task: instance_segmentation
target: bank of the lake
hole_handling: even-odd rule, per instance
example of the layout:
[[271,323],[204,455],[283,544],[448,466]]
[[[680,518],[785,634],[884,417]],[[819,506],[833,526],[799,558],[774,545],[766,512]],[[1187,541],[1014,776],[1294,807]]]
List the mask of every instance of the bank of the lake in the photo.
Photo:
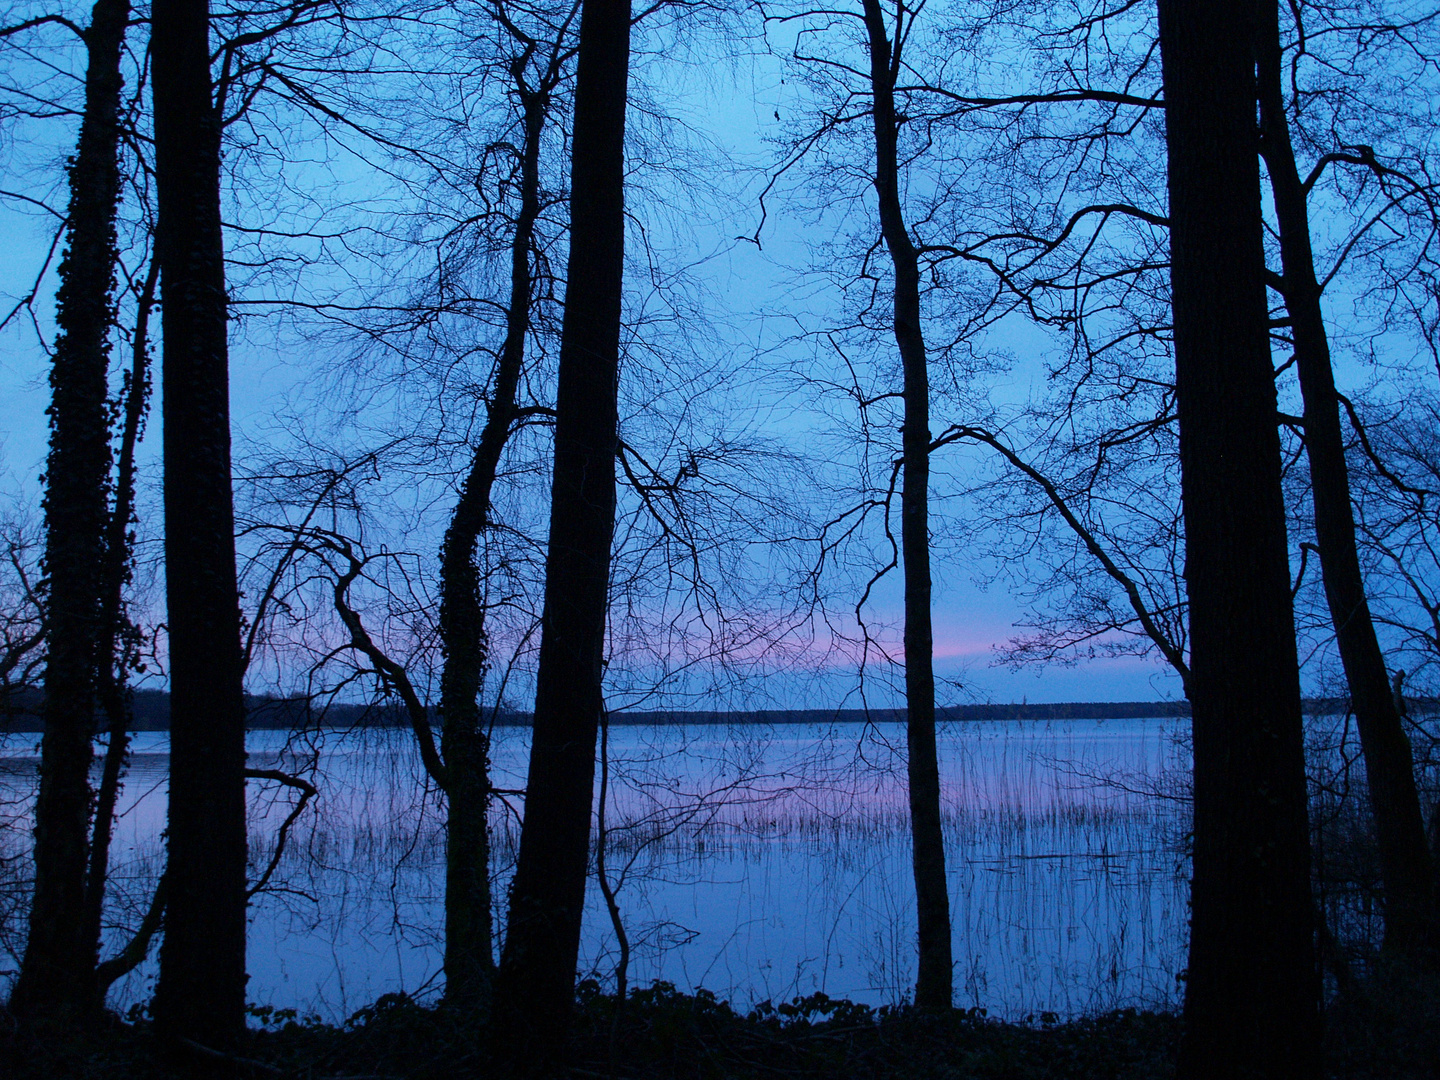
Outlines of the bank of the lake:
[[[355,702],[262,695],[246,696],[248,729],[298,731],[313,729],[409,728],[410,720],[403,707],[393,702]],[[940,722],[983,722],[1007,720],[1060,721],[1069,720],[1189,718],[1189,702],[1182,700],[976,703],[944,705],[936,710]],[[904,721],[904,709],[889,707],[866,708],[717,710],[621,710],[609,715],[613,725],[763,725],[892,722]],[[42,732],[39,691],[21,689],[0,700],[0,734]],[[131,696],[133,730],[167,732],[169,724],[169,694],[161,689],[140,689]],[[531,722],[531,713],[511,708],[491,708],[486,715],[488,724],[503,727],[527,727]],[[1309,698],[1303,703],[1307,716],[1327,716],[1345,713],[1349,702],[1339,698]],[[1414,698],[1407,705],[1416,715],[1440,712],[1440,699]],[[438,713],[431,707],[431,720],[438,723]]]
[[[800,1080],[1172,1080],[1183,1026],[1178,1014],[1123,1010],[1061,1021],[1050,1015],[1005,1022],[968,1009],[938,1015],[901,1008],[872,1009],[819,996],[741,1011],[709,994],[684,995],[665,985],[638,989],[624,1003],[582,984],[578,998],[569,1064],[543,1073],[553,1080],[771,1080],[782,1076]],[[18,1080],[192,1080],[196,1075],[341,1080],[505,1080],[514,1076],[475,1017],[420,1005],[408,997],[391,995],[363,1008],[342,1025],[298,1021],[286,1014],[261,1009],[245,1043],[224,1056],[162,1044],[145,1021],[112,1020],[87,1033],[31,1031],[0,1022],[0,1075]],[[1440,994],[1434,982],[1375,978],[1327,1006],[1324,1075],[1331,1080],[1433,1080],[1440,1057],[1440,1027],[1433,1023]]]

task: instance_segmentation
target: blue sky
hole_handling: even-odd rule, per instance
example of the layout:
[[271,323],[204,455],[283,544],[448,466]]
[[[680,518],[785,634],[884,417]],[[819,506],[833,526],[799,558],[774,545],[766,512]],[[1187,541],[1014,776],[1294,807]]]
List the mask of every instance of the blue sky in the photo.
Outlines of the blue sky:
[[[690,273],[719,319],[720,349],[751,357],[782,355],[778,368],[794,371],[798,361],[784,359],[786,334],[822,325],[834,298],[825,282],[804,272],[814,240],[830,229],[854,226],[819,214],[797,215],[777,196],[762,236],[763,250],[735,238],[753,232],[759,217],[755,195],[781,135],[802,103],[793,79],[785,84],[777,60],[739,47],[731,61],[716,63],[713,53],[651,52],[637,64],[636,84],[663,90],[669,112],[689,124],[683,150],[717,154],[731,166],[713,165],[705,180],[730,186],[720,202],[693,213],[704,197],[679,179],[674,190],[652,190],[655,234],[692,259]],[[1136,700],[1178,697],[1178,683],[1161,664],[1129,657],[1013,670],[996,662],[996,649],[1018,633],[1025,603],[999,582],[982,589],[974,583],[991,569],[937,546],[934,606],[937,672],[944,681],[940,700]],[[276,415],[317,402],[342,347],[310,344],[271,321],[247,318],[232,345],[232,420],[241,454],[281,445],[287,434]],[[34,509],[44,456],[46,388],[43,357],[23,328],[13,327],[0,334],[0,493]],[[1011,354],[1007,369],[985,387],[989,403],[1016,403],[1043,389],[1046,338],[1012,322],[996,331],[986,347]],[[0,265],[0,297],[14,297],[25,288],[48,238],[44,219],[0,199],[0,241],[9,255]],[[287,182],[301,196],[330,197],[348,185],[364,194],[365,162],[348,151],[330,149],[295,167]],[[54,168],[74,139],[67,121],[51,121],[27,149],[28,160],[43,166],[30,174],[30,182],[55,184]],[[817,445],[819,414],[813,409],[781,422],[779,435],[799,446]],[[141,463],[152,494],[158,479],[158,397]],[[898,623],[898,593],[885,587],[866,613],[876,623]],[[946,472],[937,471],[937,498],[944,498],[947,478],[963,483],[972,466],[963,458]],[[438,532],[433,521],[412,543],[421,551],[438,548]],[[827,682],[826,696],[842,696],[851,672],[840,670]],[[936,516],[936,531],[947,528],[947,514],[964,516],[965,508],[952,506]],[[54,286],[53,274],[41,289],[43,321]],[[778,688],[777,699],[813,693],[798,686]],[[141,535],[155,536],[154,501]],[[762,393],[783,398],[789,387],[778,382]],[[385,419],[359,415],[356,428]],[[833,599],[837,609],[846,607],[842,588]],[[376,188],[377,206],[389,195]],[[936,415],[937,427],[953,417]]]

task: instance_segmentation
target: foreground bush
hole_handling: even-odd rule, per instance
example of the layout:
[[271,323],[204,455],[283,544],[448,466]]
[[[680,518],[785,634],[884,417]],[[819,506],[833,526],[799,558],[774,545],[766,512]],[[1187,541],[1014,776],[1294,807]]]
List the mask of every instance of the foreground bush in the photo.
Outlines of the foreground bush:
[[[747,1080],[780,1077],[874,1080],[1155,1080],[1172,1077],[1181,1024],[1176,1015],[1125,1010],[1064,1022],[1049,1013],[1018,1023],[990,1019],[981,1009],[932,1014],[906,1006],[874,1008],[817,994],[778,1005],[767,1002],[743,1013],[704,989],[688,995],[663,982],[633,992],[623,1004],[588,982],[579,988],[572,1077],[643,1078],[647,1080]],[[487,1030],[468,1016],[420,1004],[406,995],[386,995],[339,1027],[296,1016],[293,1010],[251,1009],[254,1028],[242,1053],[226,1059],[193,1051],[188,1063],[166,1055],[141,1011],[126,1022],[114,1017],[82,1039],[44,1031],[22,1031],[5,1023],[0,1075],[28,1080],[195,1076],[282,1077],[288,1080],[451,1080],[508,1075],[492,1059]],[[1432,1078],[1440,1058],[1440,1026],[1436,1022],[1437,987],[1391,973],[1335,1003],[1329,1015],[1328,1076],[1350,1080]]]

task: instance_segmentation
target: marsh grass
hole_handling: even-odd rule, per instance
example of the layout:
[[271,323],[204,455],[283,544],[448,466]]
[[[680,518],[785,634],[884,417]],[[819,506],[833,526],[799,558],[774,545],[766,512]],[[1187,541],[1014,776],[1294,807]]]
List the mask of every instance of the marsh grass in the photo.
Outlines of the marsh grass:
[[[686,988],[706,987],[741,1004],[824,992],[876,1006],[901,1001],[913,980],[908,834],[899,730],[895,725],[835,725],[826,729],[616,728],[607,857],[634,949],[632,985],[664,980]],[[1175,807],[1138,789],[1094,782],[1102,772],[1160,784],[1174,754],[1161,727],[1130,725],[987,725],[945,732],[944,825],[951,861],[959,1000],[997,1015],[1077,1014],[1122,1006],[1173,1006],[1183,926],[1184,861],[1175,848]],[[253,902],[250,941],[251,994],[257,1001],[335,1020],[396,989],[424,996],[435,989],[442,921],[443,833],[437,807],[405,732],[255,733],[249,764],[307,775],[321,794],[293,831],[268,889]],[[164,737],[141,736],[131,763],[119,825],[107,930],[113,948],[139,920],[162,864]],[[4,758],[15,826],[5,831],[12,887],[11,949],[26,893],[24,847],[33,746],[10,745]],[[251,864],[255,874],[268,863],[293,794],[278,784],[251,788]],[[603,987],[614,979],[615,942],[592,889],[582,968]],[[511,798],[496,803],[494,857],[499,899],[513,863],[520,809]],[[494,768],[501,787],[522,785],[525,739],[512,728],[496,739]],[[153,961],[116,986],[111,1002],[122,1011],[149,998]]]
[[[912,981],[913,938],[900,726],[834,725],[822,729],[618,728],[612,732],[613,794],[606,857],[632,944],[631,985],[661,980],[686,988],[705,988],[740,1004],[825,993],[875,1007],[902,1000]],[[1127,1007],[1170,1009],[1178,1005],[1185,935],[1188,749],[1177,721],[1052,724],[1025,722],[954,726],[942,733],[942,779],[960,1004],[1012,1019],[1051,1012],[1068,1017]],[[321,792],[293,832],[270,887],[252,906],[250,965],[255,1000],[335,1020],[397,989],[426,998],[436,987],[442,907],[443,832],[435,793],[428,789],[406,732],[256,733],[250,764],[305,774]],[[1317,880],[1331,934],[1355,976],[1368,973],[1380,920],[1376,872],[1352,734],[1338,717],[1328,726],[1312,722],[1310,751],[1317,822]],[[162,863],[164,737],[141,736],[127,781],[107,923],[112,947],[138,922]],[[0,852],[0,915],[13,970],[28,893],[28,802],[33,786],[33,735],[0,751],[0,800],[10,819]],[[279,785],[254,785],[251,794],[251,864],[267,865],[293,794]],[[583,948],[583,974],[611,986],[618,953],[593,889]],[[521,808],[509,797],[495,804],[494,870],[500,899],[513,861]],[[499,786],[522,786],[524,733],[499,731],[493,757]],[[111,999],[122,1010],[147,998],[154,966],[133,973]]]
[[[1378,848],[1358,737],[1352,716],[1337,715],[1313,718],[1307,729],[1307,763],[1310,780],[1312,841],[1315,891],[1322,920],[1322,952],[1328,993],[1354,1001],[1366,982],[1376,987],[1393,986],[1404,974],[1384,967],[1380,955],[1384,918],[1384,902]],[[1435,715],[1413,716],[1410,725],[1422,811],[1431,827],[1432,853],[1440,857],[1436,844],[1440,837],[1440,738]],[[1440,996],[1423,980],[1409,996],[1431,1001],[1432,1019],[1440,1020]]]

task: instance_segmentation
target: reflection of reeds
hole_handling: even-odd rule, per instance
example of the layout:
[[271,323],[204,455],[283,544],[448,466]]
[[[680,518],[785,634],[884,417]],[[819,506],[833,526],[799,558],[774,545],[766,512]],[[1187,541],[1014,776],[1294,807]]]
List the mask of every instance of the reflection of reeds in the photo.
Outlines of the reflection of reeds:
[[[709,985],[731,997],[781,998],[819,989],[881,1003],[905,994],[912,976],[913,924],[903,764],[899,726],[838,725],[829,729],[617,728],[612,731],[613,784],[608,845],[635,951],[634,978]],[[1175,1004],[1184,959],[1188,756],[1182,727],[1129,723],[951,725],[942,735],[942,781],[960,1002],[1012,1015],[1046,1011],[1068,1014],[1125,1004]],[[251,945],[252,993],[263,1000],[337,1016],[399,986],[414,989],[435,975],[442,914],[444,839],[440,816],[405,731],[257,735],[249,764],[304,774],[321,793],[295,827],[268,892],[254,902]],[[1378,942],[1382,912],[1363,772],[1352,726],[1334,717],[1311,719],[1309,744],[1319,891],[1334,956],[1362,973]],[[139,922],[161,866],[166,754],[162,737],[139,736],[118,824],[107,924],[110,948]],[[29,894],[29,809],[35,775],[34,738],[21,736],[0,749],[0,971],[17,967]],[[273,858],[276,830],[294,802],[282,785],[256,784],[251,789],[251,862],[257,874]],[[503,897],[523,807],[508,799],[494,808],[496,897]],[[495,776],[501,787],[521,787],[526,748],[522,732],[511,729],[495,742]],[[596,900],[586,930],[587,968],[608,977],[612,942]],[[1433,741],[1418,746],[1427,808],[1440,788]],[[115,1004],[139,1001],[154,970],[142,968],[116,989]]]
[[[610,845],[616,851],[631,852],[646,849],[664,857],[755,851],[776,843],[815,853],[908,838],[908,817],[904,809],[868,807],[845,819],[802,807],[740,812],[733,819],[711,820],[691,830],[674,830],[668,818],[654,814],[614,822]],[[995,846],[1008,858],[1049,858],[1043,851],[1031,852],[1030,848],[1048,848],[1069,857],[1105,850],[1101,857],[1111,858],[1122,852],[1164,851],[1168,859],[1172,852],[1162,839],[1166,827],[1175,824],[1174,811],[1077,803],[1027,811],[1015,806],[977,810],[949,809],[941,816],[949,849],[959,853]],[[505,830],[518,838],[518,828]]]
[[[898,726],[837,725],[829,729],[614,728],[608,850],[635,952],[634,981],[664,977],[684,986],[706,984],[742,1000],[823,990],[879,1004],[903,996],[912,978],[913,924],[903,760]],[[1007,1014],[1052,1011],[1068,1014],[1123,1004],[1173,1004],[1185,938],[1184,802],[1157,796],[1183,764],[1161,725],[1021,724],[952,725],[942,736],[944,810],[961,1000]],[[414,990],[437,973],[445,841],[438,809],[405,731],[255,735],[249,764],[304,774],[320,792],[296,825],[267,892],[254,901],[250,950],[252,997],[336,1017],[398,987]],[[160,866],[166,760],[161,739],[137,747],[117,838],[117,875],[108,917],[115,938],[137,919]],[[258,874],[275,855],[276,830],[295,800],[281,784],[255,784],[251,790],[251,861]],[[509,800],[494,807],[495,896],[503,898],[524,808]],[[522,731],[498,732],[493,770],[499,787],[522,786],[526,748]],[[587,967],[608,978],[612,938],[594,897],[584,943]],[[150,971],[141,968],[116,992],[119,1005],[143,998]],[[23,852],[24,827],[9,830],[4,843]]]

